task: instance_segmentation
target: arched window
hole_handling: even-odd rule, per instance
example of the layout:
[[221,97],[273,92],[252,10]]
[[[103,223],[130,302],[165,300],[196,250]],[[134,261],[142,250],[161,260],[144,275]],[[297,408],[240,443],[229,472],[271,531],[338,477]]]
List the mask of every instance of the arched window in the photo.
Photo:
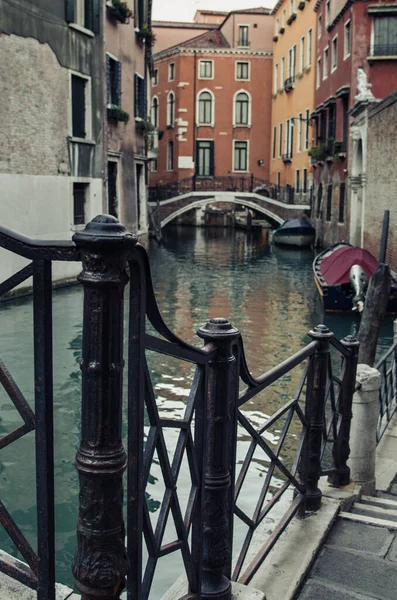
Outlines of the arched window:
[[175,118],[175,97],[173,92],[170,92],[168,96],[167,105],[167,126],[174,126]]
[[239,92],[235,98],[235,125],[249,125],[250,109],[250,102],[248,93],[244,92]]
[[198,125],[212,125],[213,121],[213,99],[212,94],[208,91],[202,91],[198,97]]
[[157,97],[155,96],[152,101],[152,111],[151,118],[153,126],[157,129],[159,124],[159,102]]

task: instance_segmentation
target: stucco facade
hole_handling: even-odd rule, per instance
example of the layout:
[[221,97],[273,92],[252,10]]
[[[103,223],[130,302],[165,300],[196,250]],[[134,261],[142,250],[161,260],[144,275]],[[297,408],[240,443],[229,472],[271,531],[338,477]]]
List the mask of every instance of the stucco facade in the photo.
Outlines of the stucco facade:
[[270,164],[270,179],[272,183],[283,186],[287,184],[295,189],[295,194],[308,196],[312,183],[312,170],[308,153],[312,145],[311,115],[314,107],[314,76],[315,72],[314,59],[316,28],[316,20],[311,1],[293,2],[280,0],[273,10],[274,24],[272,103],[272,128]]
[[[269,147],[271,116],[272,40],[272,18],[267,10],[248,13],[241,11],[229,14],[218,28],[154,55],[156,75],[156,80],[152,82],[152,118],[160,131],[159,152],[157,167],[150,175],[150,185],[165,184],[195,175],[202,176],[252,175],[264,180],[269,181]],[[243,34],[249,37],[242,39]]]

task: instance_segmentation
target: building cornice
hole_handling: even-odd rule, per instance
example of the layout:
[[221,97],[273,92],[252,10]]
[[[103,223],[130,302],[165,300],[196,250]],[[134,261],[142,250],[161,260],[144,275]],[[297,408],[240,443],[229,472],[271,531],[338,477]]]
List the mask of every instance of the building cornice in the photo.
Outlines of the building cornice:
[[201,23],[187,22],[165,21],[153,21],[152,26],[154,28],[164,28],[187,29],[210,30],[218,29],[220,25],[212,23]]
[[387,5],[383,4],[379,4],[375,5],[368,5],[367,9],[368,13],[369,14],[390,13],[394,14],[397,13],[397,4],[393,4]]
[[153,59],[156,61],[175,55],[180,54],[228,54],[240,56],[254,56],[273,57],[273,51],[255,50],[246,50],[230,48],[191,48],[179,47],[160,52],[154,55]]

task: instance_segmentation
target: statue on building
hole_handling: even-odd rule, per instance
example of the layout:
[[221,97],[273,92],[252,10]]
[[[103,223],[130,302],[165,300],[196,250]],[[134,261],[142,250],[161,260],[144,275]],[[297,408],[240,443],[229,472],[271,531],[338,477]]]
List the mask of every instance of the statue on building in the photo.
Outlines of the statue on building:
[[356,102],[363,102],[374,101],[375,99],[374,94],[373,96],[371,89],[373,84],[368,83],[367,75],[362,67],[359,67],[357,73],[357,83],[358,93],[355,97]]

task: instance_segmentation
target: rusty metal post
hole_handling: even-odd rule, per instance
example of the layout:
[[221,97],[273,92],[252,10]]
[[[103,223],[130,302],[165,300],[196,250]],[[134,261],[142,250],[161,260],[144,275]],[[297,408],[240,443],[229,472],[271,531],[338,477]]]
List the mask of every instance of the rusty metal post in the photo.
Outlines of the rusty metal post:
[[206,409],[206,443],[204,497],[203,564],[201,600],[231,600],[231,581],[225,574],[231,571],[231,538],[232,524],[230,520],[231,511],[229,509],[231,481],[230,458],[230,446],[231,428],[236,424],[231,422],[234,417],[238,394],[238,389],[236,373],[238,365],[231,346],[240,333],[226,319],[216,318],[211,320],[196,333],[216,350],[215,356],[209,364],[208,383],[208,403]]
[[340,425],[337,437],[334,442],[332,451],[334,472],[329,477],[329,482],[335,487],[341,487],[349,484],[350,480],[350,469],[347,464],[350,453],[350,430],[352,415],[353,394],[355,389],[359,348],[360,344],[355,337],[349,335],[340,342],[349,350],[348,356],[343,357],[344,362],[344,373],[342,381],[339,399],[339,403],[335,417],[337,421]]
[[305,413],[308,427],[300,472],[301,476],[306,488],[305,510],[310,511],[317,510],[321,505],[322,493],[318,486],[321,469],[321,458],[324,423],[324,415],[326,395],[327,371],[330,352],[330,339],[334,334],[324,325],[319,325],[308,333],[312,339],[318,342],[318,346],[313,356],[308,375],[306,398]]
[[123,514],[123,489],[122,478],[126,465],[126,455],[121,440],[122,406],[123,339],[123,302],[124,288],[128,280],[126,269],[127,252],[136,239],[113,217],[106,215],[97,217],[87,225],[84,231],[75,234],[73,240],[82,252],[83,269],[78,278],[84,287],[83,341],[81,368],[82,372],[82,414],[81,441],[76,460],[80,486],[80,500],[77,530],[77,548],[72,569],[82,600],[118,600],[124,587],[127,568]]

